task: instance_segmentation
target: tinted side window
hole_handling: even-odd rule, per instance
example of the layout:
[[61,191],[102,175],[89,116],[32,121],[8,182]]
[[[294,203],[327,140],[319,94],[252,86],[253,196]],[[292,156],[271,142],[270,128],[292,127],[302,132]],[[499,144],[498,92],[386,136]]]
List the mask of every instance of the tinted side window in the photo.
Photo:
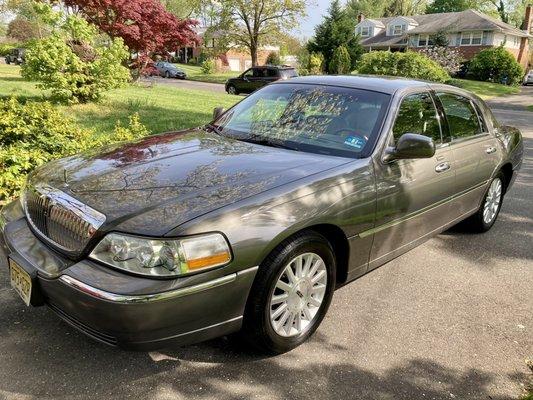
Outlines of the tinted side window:
[[243,75],[243,76],[248,78],[254,76],[254,71],[251,69],[247,70]]
[[269,68],[268,70],[267,68],[267,73],[268,77],[277,77],[278,75],[278,70],[276,69]]
[[401,137],[404,133],[415,133],[430,137],[438,144],[442,142],[441,131],[437,112],[431,96],[427,93],[420,93],[407,96],[402,100],[393,129],[393,133],[395,141]]
[[447,93],[437,93],[437,95],[440,100],[445,111],[451,134],[453,139],[457,139],[474,136],[482,132],[481,127],[476,111],[469,99],[458,95]]
[[261,78],[266,76],[266,69],[264,68],[254,68],[253,71],[254,77]]

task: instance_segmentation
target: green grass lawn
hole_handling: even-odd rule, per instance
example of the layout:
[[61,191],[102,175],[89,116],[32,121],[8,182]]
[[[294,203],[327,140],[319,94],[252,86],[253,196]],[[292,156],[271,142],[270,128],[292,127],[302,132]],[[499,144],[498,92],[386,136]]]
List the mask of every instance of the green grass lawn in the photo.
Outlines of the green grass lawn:
[[[65,113],[73,118],[84,128],[94,129],[98,133],[106,134],[112,132],[117,121],[127,124],[129,116],[135,112],[139,113],[141,122],[153,133],[183,129],[198,126],[209,122],[213,108],[217,106],[230,107],[241,98],[225,94],[199,90],[190,90],[156,85],[152,87],[148,87],[131,85],[125,88],[110,91],[100,103],[83,104],[60,107]],[[12,96],[22,99],[39,101],[47,98],[47,93],[37,88],[34,83],[24,81],[20,76],[20,68],[15,66],[0,65],[0,99]]]
[[479,96],[484,99],[488,99],[499,96],[514,94],[520,93],[520,87],[516,86],[508,86],[500,84],[494,83],[460,79],[453,79],[450,83],[456,86],[475,93]]
[[201,67],[193,65],[185,64],[176,64],[176,66],[186,72],[187,76],[187,79],[191,80],[198,81],[213,83],[224,83],[230,78],[238,76],[240,72],[219,72],[212,74],[207,75],[202,73]]

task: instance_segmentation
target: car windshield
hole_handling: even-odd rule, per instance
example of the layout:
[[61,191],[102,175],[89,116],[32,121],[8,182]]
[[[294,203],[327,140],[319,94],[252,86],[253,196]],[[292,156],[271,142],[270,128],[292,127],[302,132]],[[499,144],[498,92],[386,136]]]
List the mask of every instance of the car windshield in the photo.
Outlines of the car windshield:
[[365,90],[318,85],[296,84],[274,84],[266,87],[252,94],[213,122],[212,127],[220,134],[245,141],[300,151],[356,158],[367,156],[372,149],[379,133],[390,98],[387,94]]

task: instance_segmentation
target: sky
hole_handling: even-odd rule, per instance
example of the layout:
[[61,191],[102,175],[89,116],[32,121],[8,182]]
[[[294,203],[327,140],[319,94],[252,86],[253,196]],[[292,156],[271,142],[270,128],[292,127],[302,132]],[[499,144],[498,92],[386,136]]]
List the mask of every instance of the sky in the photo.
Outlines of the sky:
[[296,36],[303,38],[309,38],[313,35],[314,31],[314,27],[321,22],[323,17],[327,12],[330,5],[330,0],[315,0],[314,4],[307,5],[307,16],[302,22],[300,26],[295,27],[293,31]]

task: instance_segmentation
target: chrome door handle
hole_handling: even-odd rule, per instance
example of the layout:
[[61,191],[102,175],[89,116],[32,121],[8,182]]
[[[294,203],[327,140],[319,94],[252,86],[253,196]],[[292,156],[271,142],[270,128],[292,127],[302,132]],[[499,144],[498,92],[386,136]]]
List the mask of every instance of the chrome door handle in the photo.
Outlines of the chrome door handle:
[[487,147],[489,148],[485,148],[487,149],[485,150],[487,154],[491,154],[496,152],[498,150],[494,147]]
[[439,164],[435,167],[435,171],[438,173],[440,173],[446,171],[450,169],[450,165],[448,162],[444,162]]

